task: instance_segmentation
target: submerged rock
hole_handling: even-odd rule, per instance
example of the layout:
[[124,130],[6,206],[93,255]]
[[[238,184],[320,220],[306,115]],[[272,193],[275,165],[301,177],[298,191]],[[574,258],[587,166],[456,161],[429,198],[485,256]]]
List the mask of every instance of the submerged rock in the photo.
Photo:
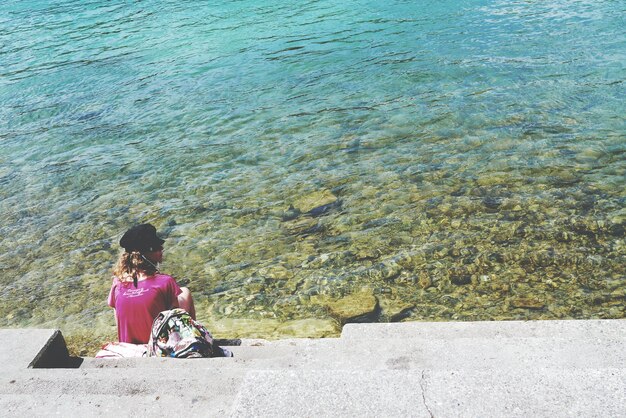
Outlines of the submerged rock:
[[319,224],[318,220],[311,218],[301,218],[291,221],[285,222],[284,226],[290,234],[297,235],[307,235],[315,233],[323,230],[323,226]]
[[282,221],[290,221],[295,219],[300,215],[300,211],[299,211],[293,207],[290,207],[289,209],[282,213],[281,217]]
[[380,250],[371,248],[359,248],[355,253],[355,258],[358,260],[372,260],[378,258],[381,254]]
[[347,296],[328,304],[327,306],[331,315],[337,319],[342,324],[352,322],[371,322],[375,321],[380,313],[380,309],[378,300],[374,295],[372,290],[368,289]]
[[545,308],[544,302],[537,298],[531,297],[518,297],[510,299],[510,306],[514,308],[518,308],[538,310]]
[[327,214],[333,210],[341,207],[342,201],[340,200],[335,200],[337,201],[320,206],[314,208],[307,212],[306,211],[306,215],[313,217],[318,217]]
[[500,207],[502,203],[501,199],[494,197],[484,197],[482,201],[483,205],[487,208],[491,210],[496,210]]
[[426,289],[432,286],[432,280],[429,276],[425,274],[421,274],[418,281],[418,285],[423,289]]
[[381,319],[393,322],[398,322],[410,316],[416,307],[415,303],[406,303],[401,300],[385,298],[380,300],[380,304],[382,312],[381,316],[384,317]]
[[280,321],[276,319],[250,319],[242,318],[238,319],[222,318],[220,319],[212,318],[204,323],[217,338],[259,338],[270,339],[288,336],[298,338],[314,338],[335,337],[339,335],[340,331],[337,323],[330,319],[304,319],[289,321]]
[[280,265],[271,266],[262,268],[258,271],[259,275],[267,279],[282,280],[290,279],[294,277],[294,275],[292,271]]
[[335,320],[310,318],[306,319],[288,321],[280,325],[277,329],[278,335],[282,337],[285,336],[297,338],[316,338],[335,337],[340,334],[340,328]]
[[399,322],[405,319],[410,317],[413,312],[415,308],[415,305],[407,305],[403,307],[402,307],[395,313],[391,315],[390,316],[390,321],[393,322]]
[[451,276],[451,281],[456,285],[461,286],[466,285],[471,283],[472,279],[470,275],[465,274],[463,275],[455,275]]
[[335,203],[337,201],[337,197],[327,190],[320,190],[299,198],[293,202],[293,207],[303,213],[309,212],[327,205]]

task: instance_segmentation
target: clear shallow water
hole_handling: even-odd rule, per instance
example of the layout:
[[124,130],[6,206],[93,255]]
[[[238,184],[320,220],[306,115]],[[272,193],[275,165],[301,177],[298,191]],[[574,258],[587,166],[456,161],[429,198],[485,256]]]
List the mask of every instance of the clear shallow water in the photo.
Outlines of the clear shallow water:
[[90,327],[109,332],[114,321],[105,301],[120,234],[132,223],[151,221],[167,236],[165,270],[182,279],[194,292],[203,318],[330,318],[328,305],[364,287],[379,299],[382,321],[401,312],[410,319],[486,319],[624,317],[625,280],[626,152],[625,108],[626,50],[624,7],[620,1],[558,1],[286,2],[127,2],[11,1],[0,4],[0,240],[0,326],[58,326],[75,333]]

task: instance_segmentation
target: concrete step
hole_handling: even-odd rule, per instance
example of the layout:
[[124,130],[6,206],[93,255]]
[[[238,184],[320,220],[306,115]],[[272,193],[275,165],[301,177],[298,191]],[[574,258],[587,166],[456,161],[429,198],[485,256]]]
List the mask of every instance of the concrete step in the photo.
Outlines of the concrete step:
[[122,395],[131,393],[143,395],[168,393],[169,388],[176,391],[187,390],[201,392],[210,389],[217,394],[232,394],[240,384],[246,372],[244,369],[210,368],[186,368],[154,369],[150,368],[132,371],[118,368],[94,369],[39,369],[30,371],[27,375],[23,373],[5,376],[0,382],[0,395],[24,393],[54,395],[73,394],[77,396],[89,394],[101,395],[118,394]]
[[329,345],[330,346],[342,340],[339,338],[286,338],[284,339],[269,340],[263,339],[241,339],[241,344],[234,346],[223,346],[227,348],[235,350],[241,347],[275,346],[297,346],[311,344]]
[[614,320],[555,320],[533,321],[489,321],[467,322],[413,322],[362,324],[346,324],[342,330],[341,339],[359,340],[386,339],[401,337],[406,338],[432,338],[443,339],[466,338],[516,338],[553,337],[578,339],[613,338],[623,338],[626,334],[626,319],[616,319]]
[[437,369],[448,368],[469,369],[491,367],[499,367],[505,369],[511,367],[550,367],[557,365],[564,367],[612,367],[625,364],[626,355],[623,351],[625,339],[600,339],[581,341],[571,339],[553,338],[544,338],[510,338],[498,340],[490,338],[457,338],[452,340],[440,339],[390,339],[381,343],[366,343],[354,341],[344,341],[348,349],[340,350],[339,358],[345,368],[353,367],[358,368],[364,359],[369,359],[366,367],[377,368],[428,368]]
[[174,413],[195,416],[360,416],[370,417],[391,416],[474,416],[479,417],[520,416],[626,416],[626,368],[597,369],[589,367],[576,369],[522,367],[504,370],[493,368],[482,370],[431,369],[411,370],[307,370],[302,369],[258,370],[232,372],[191,369],[179,371],[146,370],[133,374],[121,370],[105,369],[85,371],[77,370],[41,369],[31,371],[28,376],[0,383],[0,409],[10,416],[46,416],[50,415],[73,416],[121,416]]
[[31,369],[24,371],[16,371],[0,379],[0,408],[3,412],[3,416],[40,416],[58,415],[65,416],[90,416],[94,415],[113,416],[143,416],[151,412],[192,415],[213,416],[223,416],[232,409],[232,405],[247,372],[242,368],[234,370],[216,370],[195,368],[177,369],[143,369],[132,372],[128,369],[109,368],[103,369]]
[[548,366],[553,363],[565,365],[582,366],[591,362],[595,367],[612,366],[626,360],[626,356],[621,349],[626,343],[626,337],[618,338],[598,338],[586,340],[552,337],[537,337],[533,338],[509,338],[503,339],[481,338],[432,339],[416,338],[396,338],[384,340],[336,340],[331,344],[314,341],[292,346],[275,346],[270,344],[262,346],[239,347],[233,348],[237,360],[251,360],[292,359],[294,364],[299,364],[303,367],[317,367],[324,364],[342,368],[363,367],[387,368],[399,361],[419,367],[437,368],[439,364],[465,364],[471,367],[481,367],[486,364],[498,363],[504,365],[511,361],[541,362]]
[[300,370],[251,372],[244,382],[233,408],[232,416],[261,416],[268,417],[301,416],[338,416],[371,417],[389,416],[434,417],[460,416],[469,417],[519,417],[538,416],[553,417],[580,416],[593,417],[626,416],[626,369],[599,370],[590,368],[573,370],[525,368],[504,371],[497,369],[481,371],[454,370],[376,371],[340,371],[329,372]]
[[266,345],[233,347],[236,358],[194,359],[86,359],[80,369],[97,368],[204,368],[209,369],[232,368],[246,368],[252,370],[299,368],[312,370],[391,369],[441,369],[445,368],[472,369],[499,367],[503,369],[519,367],[551,367],[555,366],[571,368],[584,367],[609,368],[626,364],[625,339],[603,338],[582,341],[560,338],[535,337],[531,338],[464,338],[448,339],[398,338],[371,341],[357,340],[314,340],[302,341],[294,345]]
[[85,358],[80,368],[109,367],[138,367],[142,368],[151,367],[196,367],[200,363],[205,362],[218,364],[222,361],[228,364],[237,363],[249,364],[248,359],[270,365],[275,361],[285,358],[300,357],[308,357],[334,349],[342,342],[334,337],[329,339],[289,339],[269,341],[260,339],[250,340],[242,340],[242,345],[225,347],[234,353],[234,359],[223,359],[219,358],[205,359],[170,359],[166,358],[152,359],[107,359]]
[[132,392],[128,395],[121,393],[102,395],[91,394],[82,396],[77,396],[70,394],[52,395],[38,394],[20,394],[4,395],[0,397],[0,408],[3,412],[3,416],[12,417],[46,417],[50,416],[69,417],[129,417],[162,416],[166,414],[174,416],[224,417],[229,416],[235,396],[230,396],[226,398],[216,397],[210,390],[202,394],[195,393],[189,394],[185,390],[158,395],[143,395]]

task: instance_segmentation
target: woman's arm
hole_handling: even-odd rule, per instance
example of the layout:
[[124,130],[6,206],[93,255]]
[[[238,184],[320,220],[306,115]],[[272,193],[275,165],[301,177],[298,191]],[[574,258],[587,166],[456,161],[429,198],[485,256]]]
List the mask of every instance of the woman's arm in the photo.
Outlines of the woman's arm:
[[188,288],[182,287],[181,289],[182,293],[178,295],[177,300],[180,307],[187,311],[195,321],[196,316],[195,307],[193,299],[191,293]]

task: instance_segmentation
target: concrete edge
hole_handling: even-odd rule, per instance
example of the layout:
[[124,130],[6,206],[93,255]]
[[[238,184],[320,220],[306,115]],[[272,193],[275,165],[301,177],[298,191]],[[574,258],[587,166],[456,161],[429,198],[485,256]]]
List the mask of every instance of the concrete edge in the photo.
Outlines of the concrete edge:
[[28,365],[27,368],[75,368],[79,367],[83,360],[82,358],[70,357],[64,337],[59,329],[55,329],[50,337]]
[[406,338],[416,337],[427,338],[473,338],[477,336],[507,338],[522,335],[528,337],[552,337],[565,334],[570,335],[594,337],[599,336],[605,336],[626,331],[626,319],[621,318],[617,319],[570,319],[528,320],[476,321],[417,321],[374,323],[370,324],[356,323],[345,324],[339,337],[344,340],[351,340],[379,338],[391,338],[397,335],[401,335]]

